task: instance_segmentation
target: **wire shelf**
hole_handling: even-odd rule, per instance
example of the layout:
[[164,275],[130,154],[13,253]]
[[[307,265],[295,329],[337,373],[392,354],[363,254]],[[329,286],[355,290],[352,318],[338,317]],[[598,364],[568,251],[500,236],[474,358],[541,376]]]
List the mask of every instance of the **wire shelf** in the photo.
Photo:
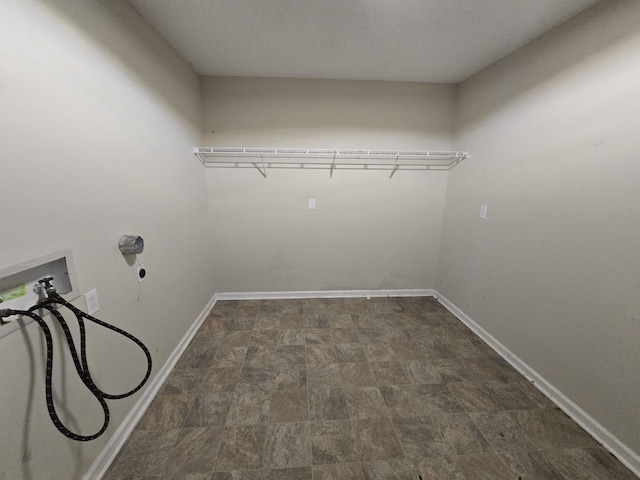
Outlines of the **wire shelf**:
[[273,168],[325,169],[330,171],[331,177],[334,170],[391,170],[390,178],[399,170],[448,170],[470,156],[467,151],[396,150],[332,149],[281,148],[204,147],[194,147],[193,152],[207,168],[257,168],[266,178],[266,169]]

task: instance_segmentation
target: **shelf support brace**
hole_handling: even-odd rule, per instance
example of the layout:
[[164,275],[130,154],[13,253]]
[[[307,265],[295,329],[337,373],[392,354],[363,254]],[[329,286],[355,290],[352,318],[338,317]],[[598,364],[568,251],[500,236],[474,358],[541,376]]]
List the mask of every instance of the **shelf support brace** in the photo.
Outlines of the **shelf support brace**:
[[204,166],[206,166],[206,163],[204,159],[200,153],[196,151],[195,147],[194,150],[194,154],[199,160],[202,164]]
[[396,158],[393,168],[389,177],[389,181],[391,179],[397,170],[398,168],[398,162],[400,154]]
[[466,159],[466,155],[463,154],[462,156],[457,156],[449,166],[448,170],[450,170],[463,160],[465,157]]
[[334,154],[333,160],[330,169],[330,179],[332,179],[333,172],[335,167],[335,163],[337,154],[337,151],[336,154]]
[[262,166],[262,170],[260,167],[257,163],[252,164],[259,170],[259,171],[266,180],[267,176],[266,169],[264,162],[264,158],[261,154]]

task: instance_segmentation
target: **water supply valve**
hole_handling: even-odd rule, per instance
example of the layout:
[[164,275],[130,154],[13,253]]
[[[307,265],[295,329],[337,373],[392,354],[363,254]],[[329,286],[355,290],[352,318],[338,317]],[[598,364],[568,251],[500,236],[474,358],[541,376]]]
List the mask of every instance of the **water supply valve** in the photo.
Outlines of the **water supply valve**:
[[143,252],[144,246],[144,241],[141,236],[131,235],[123,235],[119,240],[118,244],[120,251],[124,254],[139,254]]

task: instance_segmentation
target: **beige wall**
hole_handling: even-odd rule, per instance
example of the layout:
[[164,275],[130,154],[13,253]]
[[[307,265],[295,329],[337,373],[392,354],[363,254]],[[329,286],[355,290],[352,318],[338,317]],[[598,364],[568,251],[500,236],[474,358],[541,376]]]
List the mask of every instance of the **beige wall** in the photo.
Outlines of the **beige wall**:
[[[606,1],[461,84],[455,143],[470,149],[472,159],[457,166],[449,175],[437,287],[439,291],[636,452],[640,452],[640,374],[640,134],[640,1]],[[479,219],[480,204],[488,205],[487,220]]]
[[[289,291],[296,290],[434,288],[447,172],[399,172],[389,181],[387,171],[336,171],[331,180],[327,171],[269,170],[266,180],[255,170],[233,169],[207,169],[215,291]],[[208,146],[291,147],[331,148],[450,149],[455,95],[455,87],[442,85],[276,79],[218,78],[207,77],[201,83],[204,111],[204,143]],[[317,210],[308,210],[308,198],[317,199]]]
[[[198,77],[126,2],[5,0],[0,5],[0,169],[0,268],[71,246],[81,294],[97,287],[101,308],[97,315],[139,336],[151,349],[157,372],[211,296],[206,195],[203,166],[191,155],[191,146],[200,142],[200,106]],[[69,441],[55,430],[46,413],[43,380],[43,344],[38,326],[31,325],[0,340],[0,429],[3,441],[0,450],[0,479],[78,479],[83,474],[140,395],[125,400],[110,401],[113,417],[106,435],[90,443]],[[120,337],[89,326],[89,361],[98,384],[108,391],[122,392],[134,386],[144,372],[144,357]],[[88,434],[101,426],[101,409],[79,382],[67,358],[64,377],[56,373],[56,398],[67,405],[69,414],[62,414],[71,427]],[[137,283],[135,265],[129,265],[117,249],[117,239],[126,232],[143,235],[147,247],[139,258],[148,268],[148,279],[142,284]],[[85,307],[81,297],[76,305]]]

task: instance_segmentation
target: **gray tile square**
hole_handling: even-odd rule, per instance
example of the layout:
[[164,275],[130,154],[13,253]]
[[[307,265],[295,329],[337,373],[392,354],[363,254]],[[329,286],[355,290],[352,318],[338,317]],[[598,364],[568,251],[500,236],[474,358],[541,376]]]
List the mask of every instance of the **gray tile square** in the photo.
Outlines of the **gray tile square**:
[[311,345],[307,345],[306,348],[307,364],[329,364],[336,363],[336,357],[335,348],[333,344],[313,344]]
[[312,460],[311,453],[311,446],[310,429],[308,421],[303,423],[281,423],[268,425],[266,435],[264,462],[264,467],[275,468],[288,468],[306,466],[311,465]]
[[307,387],[306,374],[306,365],[302,364],[278,364],[275,366],[274,381],[275,390],[292,390]]
[[315,388],[327,386],[341,386],[341,377],[340,370],[337,363],[332,364],[327,364],[307,365],[307,384],[309,388]]
[[220,343],[220,349],[224,349],[227,350],[233,348],[243,347],[247,347],[250,345],[251,335],[251,331],[228,331]]
[[239,367],[244,363],[248,347],[226,347],[218,350],[211,364],[212,367],[222,368]]
[[403,452],[397,437],[394,426],[388,417],[378,417],[361,420],[353,420],[352,425],[356,442],[358,455],[361,460],[385,460],[403,458]]
[[163,473],[168,474],[197,473],[207,473],[211,472],[221,441],[223,427],[205,427],[201,428],[187,428],[181,429],[178,438],[168,459]]
[[307,421],[309,417],[308,397],[306,388],[294,390],[277,390],[271,395],[270,414],[269,420],[272,422],[286,422]]
[[514,476],[517,478],[543,480],[555,480],[563,478],[561,474],[555,469],[547,457],[540,451],[514,451],[512,452],[502,452],[500,456],[503,462]]
[[338,363],[346,363],[365,362],[366,358],[363,349],[359,343],[335,343],[335,350]]
[[480,454],[460,456],[456,457],[456,463],[468,480],[513,480],[512,476],[498,455],[489,453]]
[[405,455],[411,458],[438,457],[445,456],[452,456],[454,452],[442,438],[433,422],[429,418],[422,420],[393,418],[394,425]]
[[360,341],[355,328],[346,328],[332,328],[331,333],[334,343],[359,343]]
[[355,363],[343,363],[339,364],[340,371],[342,380],[342,384],[346,387],[366,387],[373,386],[377,387],[377,383],[370,368],[368,363],[362,362]]
[[200,394],[196,397],[190,412],[184,423],[184,427],[197,427],[213,425],[224,425],[231,403],[233,396],[232,392],[209,392]]
[[425,355],[421,349],[416,343],[411,340],[405,340],[392,340],[390,343],[392,349],[396,355],[397,358],[401,360],[408,361],[422,360],[425,359]]
[[[415,471],[423,480],[429,479],[440,480],[438,479],[449,480],[467,480],[467,478],[463,475],[455,461],[455,457],[443,456],[436,456],[434,457],[417,457],[412,459],[407,463],[411,463]],[[415,479],[415,476],[411,478]]]
[[226,368],[212,368],[207,371],[202,381],[202,392],[234,391],[240,375],[241,369],[240,367],[228,367]]
[[130,436],[115,463],[109,471],[110,475],[115,476],[122,475],[133,476],[137,475],[142,476],[151,476],[161,474],[174,445],[180,436],[181,429],[167,430],[169,431],[136,430]]
[[288,329],[286,330],[280,330],[278,334],[277,345],[306,345],[306,331],[299,329]]
[[322,345],[327,344],[333,344],[333,338],[330,330],[324,329],[306,329],[305,332],[305,339],[307,345],[313,345],[318,344]]
[[469,414],[472,420],[480,430],[485,438],[497,452],[516,450],[537,450],[536,446],[527,432],[518,411],[510,411],[507,412]]
[[444,383],[444,380],[435,366],[429,362],[425,361],[408,361],[404,363],[404,369],[409,379],[411,384],[435,384]]
[[552,408],[548,409],[522,410],[515,412],[516,417],[519,425],[522,425],[527,435],[539,449],[567,448],[584,447],[595,447],[599,446],[598,442],[589,435],[563,412],[557,408]]
[[375,363],[370,363],[371,368],[377,381],[380,386],[389,385],[398,385],[409,384],[410,381],[405,371],[402,363],[398,362],[379,362]]
[[473,374],[467,367],[468,366],[457,359],[448,358],[450,359],[435,359],[430,361],[435,367],[443,379],[445,383],[471,381],[477,381]]
[[450,390],[468,413],[496,412],[502,410],[502,408],[482,385],[483,384],[472,382],[456,382],[447,384]]
[[309,411],[310,419],[314,421],[323,420],[333,420],[348,419],[349,415],[344,390],[341,388],[326,387],[322,388],[317,388],[309,389]]
[[236,387],[236,391],[249,392],[271,392],[274,388],[274,369],[269,367],[254,367],[244,366],[242,370]]
[[253,326],[254,332],[257,330],[273,330],[279,328],[279,318],[272,315],[261,315],[256,318]]
[[176,369],[187,368],[208,368],[212,362],[217,350],[217,345],[212,345],[207,342],[192,342],[187,348],[180,358],[176,366]]
[[[414,480],[419,479],[415,469],[408,460],[391,460],[389,461],[365,461],[361,462],[364,475],[364,480]],[[423,476],[423,480],[434,478],[436,479],[447,478],[445,477],[439,477]]]
[[214,471],[230,471],[244,469],[256,469],[262,467],[267,425],[246,426],[234,425],[224,428],[220,450],[214,464]]
[[190,394],[198,393],[203,389],[202,379],[206,374],[208,370],[206,369],[181,369],[172,371],[159,393],[161,395]]
[[281,329],[304,329],[304,323],[303,318],[301,313],[299,314],[286,314],[280,317],[279,324]]
[[[256,472],[257,476],[257,480],[312,480],[312,469],[309,465],[308,467],[302,467],[279,469],[267,469]],[[256,480],[256,477],[247,477],[247,480]],[[244,478],[232,479],[235,480],[245,480]],[[242,472],[245,473],[255,473],[253,472]]]
[[281,345],[276,347],[276,364],[286,363],[287,364],[306,364],[306,350],[304,345]]
[[[334,329],[341,328],[354,328],[355,325],[350,314],[348,312],[347,314],[331,315],[329,318],[329,322],[330,328]],[[347,305],[347,311],[349,312],[350,308]]]
[[312,456],[314,465],[323,464],[330,464],[354,462],[358,460],[351,423],[348,421],[333,421],[311,422]]
[[276,357],[276,346],[252,346],[248,347],[247,354],[245,359],[244,366],[253,367],[272,368]]
[[344,390],[346,398],[349,415],[352,420],[360,420],[381,417],[389,417],[389,413],[379,388],[375,387],[363,387],[359,388],[347,388]]
[[432,419],[441,436],[450,447],[456,455],[465,455],[470,454],[492,452],[492,449],[489,444],[480,431],[472,421],[467,414],[455,414],[451,415],[434,415]]
[[385,386],[381,387],[381,391],[392,417],[396,418],[411,419],[424,419],[431,415],[450,413],[461,413],[465,411],[448,389],[446,385],[440,384],[435,385],[413,385]]
[[319,310],[312,313],[303,313],[304,327],[308,329],[314,329],[319,328],[328,329],[329,325],[328,314],[322,311],[323,310]]
[[595,460],[598,464],[617,479],[622,480],[637,480],[637,477],[628,469],[614,456],[602,447],[589,447],[585,449]]
[[227,424],[251,425],[266,423],[269,417],[270,409],[270,394],[259,390],[258,391],[244,392],[238,391],[234,394],[227,418]]
[[339,463],[341,464],[325,465],[315,465],[313,468],[313,476],[314,480],[363,480],[363,473],[360,463]]
[[239,316],[236,317],[232,317],[229,323],[228,330],[252,330],[255,322],[255,317]]
[[533,387],[530,384],[505,378],[495,378],[497,379],[488,380],[483,383],[484,388],[488,391],[492,398],[505,410],[531,409],[544,406],[553,407],[543,394]]
[[250,346],[272,346],[277,344],[279,333],[277,330],[254,330],[251,334]]
[[142,430],[169,430],[182,427],[183,424],[191,408],[196,397],[195,395],[179,394],[181,395],[173,395],[157,396],[151,404],[136,428]]
[[576,448],[572,449],[556,449],[545,451],[545,455],[556,470],[560,472],[564,477],[569,479],[600,480],[613,480],[616,478],[599,464],[594,457],[581,448]]

